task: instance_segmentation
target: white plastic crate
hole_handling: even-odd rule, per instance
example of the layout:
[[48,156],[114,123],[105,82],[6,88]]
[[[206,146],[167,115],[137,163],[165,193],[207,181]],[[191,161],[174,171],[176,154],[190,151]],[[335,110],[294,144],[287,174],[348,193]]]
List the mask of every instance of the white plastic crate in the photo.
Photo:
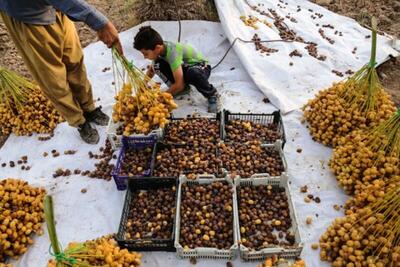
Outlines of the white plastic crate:
[[237,201],[238,197],[237,186],[249,186],[268,185],[284,187],[288,200],[289,209],[292,226],[290,230],[295,234],[295,245],[291,247],[285,247],[273,246],[259,250],[253,250],[248,248],[241,244],[239,246],[240,257],[244,261],[258,261],[277,255],[282,258],[289,259],[294,259],[300,256],[303,248],[303,243],[302,243],[298,226],[298,222],[295,208],[292,201],[288,179],[286,175],[279,177],[271,177],[267,175],[263,177],[259,175],[255,178],[242,179],[238,177],[234,181],[236,189],[234,192],[236,201],[234,204],[237,211],[235,219],[237,227],[237,234],[238,240],[241,240],[239,212],[238,202]]
[[[111,144],[113,149],[115,150],[121,147],[122,145],[122,135],[117,135],[117,129],[123,124],[120,122],[114,123],[112,119],[110,119],[106,129],[107,135],[107,137]],[[152,131],[148,134],[147,135],[141,134],[135,134],[128,137],[147,137],[150,135],[156,135],[157,139],[161,139],[163,136],[164,132],[162,128],[158,128],[158,129]]]
[[[280,177],[287,176],[287,172],[288,168],[287,162],[283,150],[282,140],[278,140],[274,142],[276,143],[270,144],[262,144],[261,147],[270,148],[268,147],[273,147],[279,154],[282,161],[283,167],[283,171],[280,176],[276,176],[276,177]],[[261,175],[265,176],[265,175],[270,176],[269,174],[261,174]],[[260,174],[256,174],[251,177],[253,177],[259,175],[260,175]]]
[[[282,142],[281,140],[277,140],[274,144],[262,144],[261,147],[266,148],[274,148],[274,150],[278,151],[279,154],[282,161],[283,166],[283,170],[280,176],[270,176],[270,174],[266,173],[256,173],[249,177],[241,177],[242,179],[255,178],[261,177],[262,178],[266,177],[279,178],[287,175],[287,171],[288,167],[287,163],[282,147]],[[230,171],[229,171],[224,168],[224,172],[228,174],[230,174]]]
[[198,258],[215,259],[232,260],[236,258],[238,249],[237,234],[237,227],[235,217],[237,217],[237,209],[235,209],[235,204],[237,201],[235,193],[232,194],[233,202],[233,219],[232,223],[233,235],[233,244],[228,250],[224,249],[220,249],[207,247],[200,247],[193,249],[184,249],[179,242],[180,234],[180,229],[181,221],[180,212],[182,189],[182,184],[186,183],[196,185],[209,184],[218,181],[225,181],[232,187],[234,192],[235,192],[235,186],[232,179],[226,178],[211,178],[208,176],[203,176],[199,175],[196,180],[190,180],[185,176],[180,176],[179,179],[178,196],[177,203],[175,231],[175,246],[178,257],[182,259],[187,258]]

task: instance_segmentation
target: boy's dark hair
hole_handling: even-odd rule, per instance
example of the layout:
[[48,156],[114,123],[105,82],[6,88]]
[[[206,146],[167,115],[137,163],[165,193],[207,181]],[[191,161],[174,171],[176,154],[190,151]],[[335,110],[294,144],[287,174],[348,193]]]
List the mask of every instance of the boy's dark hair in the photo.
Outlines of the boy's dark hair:
[[144,49],[149,50],[154,50],[156,46],[157,45],[161,45],[163,44],[163,40],[159,33],[150,26],[144,26],[139,29],[139,31],[134,38],[134,48],[138,50]]

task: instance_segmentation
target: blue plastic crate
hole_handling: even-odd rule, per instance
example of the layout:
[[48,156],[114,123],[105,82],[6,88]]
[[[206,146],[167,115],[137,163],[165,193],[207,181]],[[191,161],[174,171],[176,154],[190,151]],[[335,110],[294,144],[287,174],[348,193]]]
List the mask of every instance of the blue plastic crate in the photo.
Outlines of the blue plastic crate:
[[157,142],[158,138],[158,135],[154,133],[151,133],[147,135],[142,135],[126,136],[122,136],[122,143],[124,147],[133,148],[139,148],[144,146],[145,147],[149,145],[153,145]]
[[112,171],[112,175],[116,184],[118,190],[126,190],[127,188],[127,182],[129,178],[142,177],[146,177],[150,176],[151,172],[152,161],[154,157],[153,155],[149,157],[149,161],[147,165],[147,166],[142,173],[142,174],[134,176],[135,177],[128,176],[124,176],[120,175],[120,173],[122,166],[124,162],[125,153],[127,149],[131,149],[138,150],[138,152],[147,148],[150,147],[152,148],[152,154],[155,154],[155,142],[143,143],[134,143],[132,142],[128,145],[127,143],[123,143],[123,145],[120,151],[114,170]]

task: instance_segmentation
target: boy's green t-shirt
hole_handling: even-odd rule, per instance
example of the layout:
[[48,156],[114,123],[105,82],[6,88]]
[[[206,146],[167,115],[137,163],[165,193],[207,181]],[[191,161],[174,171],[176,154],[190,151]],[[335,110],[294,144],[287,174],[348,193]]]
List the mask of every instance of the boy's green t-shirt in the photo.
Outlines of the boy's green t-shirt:
[[184,64],[193,65],[201,63],[207,63],[208,61],[201,53],[196,51],[193,47],[187,44],[168,42],[170,41],[164,41],[165,49],[166,47],[166,52],[164,56],[160,56],[163,58],[169,63],[172,71],[175,71],[180,65]]

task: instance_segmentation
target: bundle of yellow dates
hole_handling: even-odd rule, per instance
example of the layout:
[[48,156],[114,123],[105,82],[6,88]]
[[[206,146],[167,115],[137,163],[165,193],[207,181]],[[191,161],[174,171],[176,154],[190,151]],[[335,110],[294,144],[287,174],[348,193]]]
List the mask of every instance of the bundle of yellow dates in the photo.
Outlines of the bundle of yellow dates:
[[177,107],[173,99],[172,95],[166,92],[162,92],[156,87],[145,89],[134,94],[133,93],[132,84],[125,84],[116,97],[117,101],[113,108],[113,122],[123,122],[124,128],[123,135],[128,136],[135,133],[147,134],[152,130],[159,128],[164,128],[167,123],[171,111]]
[[159,128],[164,128],[167,123],[171,111],[178,107],[173,99],[172,95],[166,92],[161,92],[160,85],[156,83],[138,68],[127,60],[123,55],[120,55],[116,49],[112,49],[114,64],[113,63],[115,80],[122,80],[124,84],[115,98],[116,98],[116,103],[113,108],[113,113],[112,118],[114,122],[122,122],[124,128],[123,135],[128,136],[134,134],[148,134],[153,130]]
[[396,186],[391,186],[381,198],[375,202],[369,204],[365,207],[354,211],[349,209],[345,218],[337,218],[324,234],[320,237],[320,256],[322,260],[330,261],[334,267],[355,266],[388,267],[393,267],[400,266],[400,187]]
[[55,225],[54,216],[53,201],[51,196],[47,195],[44,200],[44,209],[46,222],[52,249],[51,254],[54,258],[48,261],[47,267],[67,267],[71,266],[78,267],[138,267],[141,263],[141,254],[134,252],[130,252],[126,249],[120,249],[117,244],[112,235],[104,236],[95,240],[91,240],[81,243],[74,242],[69,244],[65,250],[62,250],[57,236]]
[[260,20],[259,18],[249,15],[251,16],[240,16],[240,18],[246,26],[248,26],[254,28],[256,30],[260,29],[259,28],[256,24],[259,22],[260,22],[264,24],[270,28],[272,27],[272,24],[267,22],[266,20]]
[[7,257],[17,258],[26,252],[29,245],[33,244],[32,235],[33,233],[42,234],[41,225],[44,219],[43,206],[43,199],[46,193],[44,189],[32,187],[25,181],[9,178],[0,181],[0,262],[4,262]]
[[369,131],[355,131],[340,140],[340,144],[334,151],[334,155],[330,162],[330,166],[338,177],[339,182],[348,193],[355,193],[346,204],[346,218],[337,218],[320,239],[321,259],[331,261],[333,266],[337,267],[346,266],[374,266],[379,267],[390,266],[400,266],[400,108],[392,117]]
[[339,141],[339,145],[335,148],[331,159],[329,165],[337,177],[339,183],[348,194],[353,194],[357,188],[359,191],[355,193],[360,193],[359,189],[364,185],[368,185],[377,179],[383,180],[390,179],[391,177],[400,175],[400,109],[393,116],[376,127],[368,130],[360,131],[362,130],[354,131]]
[[30,82],[16,73],[7,69],[0,67],[0,129],[5,134],[13,133],[17,135],[30,135],[33,133],[52,133],[57,124],[64,121],[64,120],[56,110],[50,101],[43,95],[38,86]]
[[358,209],[363,208],[368,205],[376,202],[383,198],[388,192],[396,187],[400,187],[400,175],[391,176],[377,179],[370,183],[366,184],[359,182],[355,187],[355,191],[354,196],[350,197],[348,201],[347,201],[345,205],[346,213],[354,212]]
[[[71,243],[65,250],[65,256],[70,258],[74,262],[73,266],[98,267],[137,267],[141,265],[141,253],[130,252],[126,249],[120,249],[118,246],[116,241],[110,236],[106,236],[95,240],[87,241],[81,244],[79,243]],[[57,265],[57,260],[50,260],[46,267],[69,266],[67,265]]]
[[375,67],[376,47],[376,30],[372,31],[372,46],[370,63],[363,67],[351,77],[343,82],[333,84],[331,87],[318,93],[315,99],[310,100],[303,108],[304,114],[304,119],[308,124],[309,129],[313,139],[329,146],[337,147],[340,138],[345,136],[354,130],[365,129],[376,126],[380,123],[389,118],[396,109],[395,105],[380,83],[378,77]]
[[315,99],[310,100],[303,108],[305,121],[308,123],[308,127],[313,139],[326,145],[335,147],[338,145],[340,138],[344,137],[352,131],[359,129],[367,129],[376,126],[383,121],[389,118],[396,109],[391,97],[381,88],[374,96],[376,100],[374,108],[364,109],[364,103],[367,102],[368,95],[359,95],[353,103],[349,99],[345,97],[346,93],[356,92],[357,88],[352,79],[348,81],[334,84],[328,89],[322,91],[317,95]]
[[271,257],[266,257],[266,258],[264,261],[264,262],[258,264],[258,267],[306,267],[304,260],[300,259],[295,260],[293,263],[290,262],[286,259],[277,257],[275,255]]

